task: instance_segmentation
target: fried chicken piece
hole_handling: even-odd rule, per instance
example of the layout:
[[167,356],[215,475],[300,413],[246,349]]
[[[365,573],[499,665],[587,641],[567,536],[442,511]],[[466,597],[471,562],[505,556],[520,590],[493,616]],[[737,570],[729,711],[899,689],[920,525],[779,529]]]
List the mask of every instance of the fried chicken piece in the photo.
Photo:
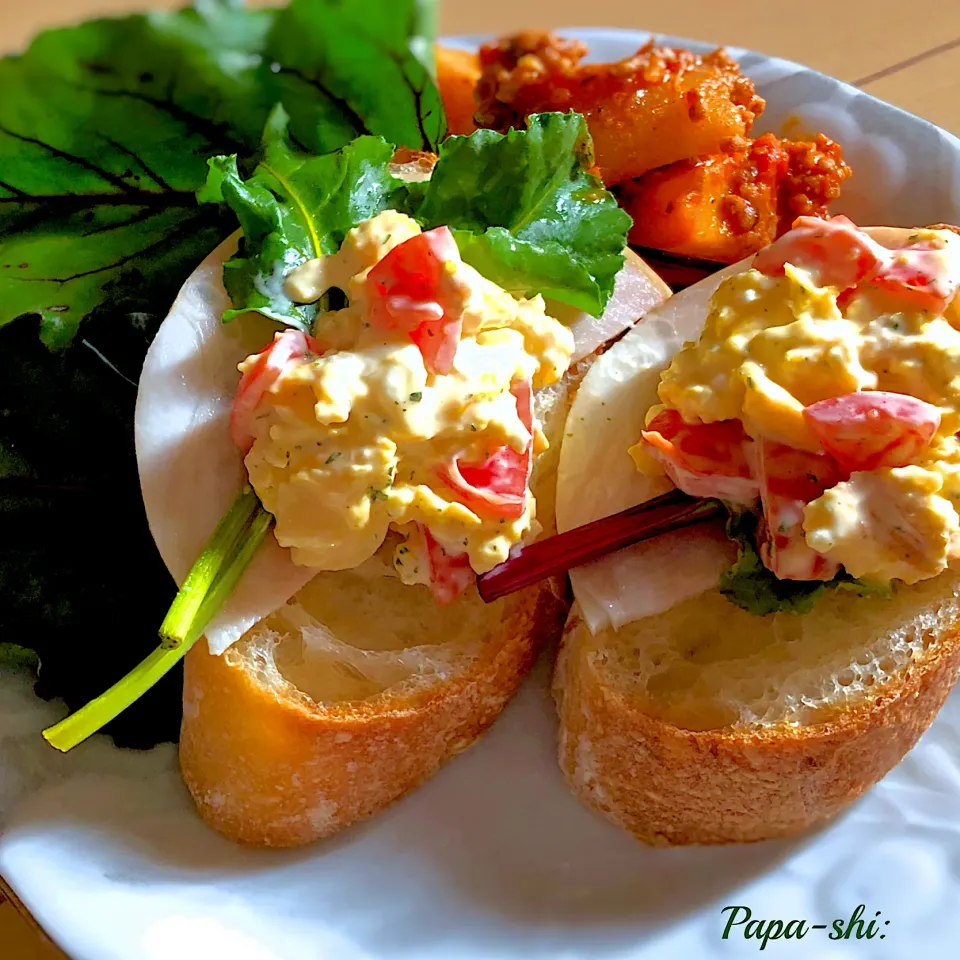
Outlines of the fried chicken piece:
[[839,195],[841,185],[851,174],[838,144],[820,134],[815,142],[783,141],[769,133],[753,141],[737,139],[725,144],[722,153],[675,162],[618,188],[620,202],[635,220],[629,239],[634,244],[684,256],[732,263],[750,255],[789,229],[796,216],[825,216],[828,204]]
[[476,108],[474,92],[481,73],[480,61],[476,53],[437,44],[434,46],[437,77],[437,85],[443,102],[450,134],[467,135],[476,129],[473,117]]
[[523,126],[524,118],[532,113],[576,111],[585,115],[594,143],[597,165],[607,186],[617,184],[683,158],[717,153],[728,139],[744,136],[765,107],[751,80],[742,75],[736,62],[721,49],[704,56],[649,43],[623,62],[602,64],[581,64],[588,48],[580,41],[563,39],[549,32],[525,32],[483,45],[479,54],[483,71],[476,89],[476,124],[500,130]]

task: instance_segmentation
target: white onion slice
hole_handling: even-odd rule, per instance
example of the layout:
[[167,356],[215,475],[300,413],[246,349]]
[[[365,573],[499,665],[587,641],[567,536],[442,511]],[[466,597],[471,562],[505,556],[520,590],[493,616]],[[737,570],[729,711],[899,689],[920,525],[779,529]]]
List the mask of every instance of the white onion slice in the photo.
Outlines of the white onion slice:
[[[647,409],[656,402],[659,377],[684,342],[697,339],[706,318],[708,300],[724,278],[745,269],[747,260],[727,268],[656,306],[629,332],[594,363],[581,384],[569,414],[558,470],[557,523],[561,532],[643,502],[672,488],[669,480],[640,475],[626,450],[638,441]],[[574,592],[590,629],[595,632],[660,613],[717,585],[721,573],[735,559],[735,550],[718,525],[705,525],[669,534],[629,548],[570,572]]]
[[[224,324],[221,315],[231,305],[221,280],[222,264],[236,250],[237,240],[233,236],[211,253],[187,280],[147,354],[140,379],[135,420],[135,440],[143,498],[150,527],[165,564],[178,584],[182,583],[222,516],[228,511],[246,479],[241,453],[230,440],[228,425],[233,397],[239,381],[238,363],[268,343],[278,325],[253,313]],[[285,603],[315,575],[315,570],[293,564],[289,552],[269,534],[230,599],[205,631],[211,653],[219,655],[256,623]]]

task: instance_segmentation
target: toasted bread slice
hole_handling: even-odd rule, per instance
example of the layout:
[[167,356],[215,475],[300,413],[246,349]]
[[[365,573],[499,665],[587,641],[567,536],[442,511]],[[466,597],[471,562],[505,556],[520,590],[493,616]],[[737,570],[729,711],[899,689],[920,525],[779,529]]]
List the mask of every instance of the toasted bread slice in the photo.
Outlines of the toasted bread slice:
[[[561,581],[549,581],[502,602],[485,606],[474,589],[447,608],[438,608],[426,587],[402,585],[393,573],[390,544],[361,568],[309,577],[269,538],[246,574],[247,582],[210,626],[207,638],[187,654],[180,752],[182,773],[203,818],[230,838],[253,845],[295,846],[317,839],[372,814],[418,784],[487,728],[520,684],[541,642],[560,631],[569,605]],[[138,453],[145,504],[158,545],[171,571],[182,581],[212,526],[235,496],[243,464],[226,431],[238,363],[270,335],[256,316],[224,327],[219,318],[230,302],[220,280],[223,261],[237,249],[234,237],[215,250],[188,280],[149,352],[138,396]],[[531,481],[543,536],[555,532],[556,473],[569,401],[595,350],[606,338],[615,336],[670,292],[640,259],[629,253],[607,312],[598,321],[576,312],[570,318],[580,354],[562,382],[537,391],[535,409],[551,447],[537,459]],[[434,156],[399,153],[393,172],[407,180],[429,178]]]
[[[701,529],[676,535],[672,553],[662,537],[572,573],[576,602],[565,629],[554,679],[554,692],[560,716],[559,764],[576,795],[645,842],[653,844],[730,843],[790,835],[832,817],[895,766],[933,720],[955,682],[960,665],[960,566],[914,586],[898,585],[892,600],[829,589],[811,612],[756,617],[733,605],[716,588],[726,540]],[[749,265],[745,260],[670,299],[595,364],[578,395],[560,465],[559,512],[562,530],[596,518],[596,509],[625,507],[659,493],[668,482],[640,475],[624,452],[636,439],[647,410],[656,402],[659,377],[683,341],[697,338],[705,316],[707,300],[722,278]],[[911,232],[901,228],[866,228],[876,241],[894,247]],[[697,569],[694,560],[710,551],[710,560]],[[588,470],[601,477],[585,490]]]
[[[310,587],[319,594],[315,606],[303,595],[218,658],[200,644],[187,655],[180,754],[182,773],[203,818],[228,838],[251,845],[285,847],[306,844],[372,815],[428,778],[442,763],[471,744],[497,716],[528,671],[540,640],[559,630],[567,606],[556,582],[525,593],[509,603],[487,608],[475,594],[440,612],[425,588],[411,588],[355,573],[318,578]],[[378,650],[378,644],[407,643],[399,648]]]
[[860,597],[833,590],[806,615],[782,613],[760,619],[731,604],[715,589],[659,615],[592,635],[574,607],[566,626],[554,680],[554,691],[560,717],[560,766],[578,798],[647,843],[659,845],[732,843],[791,835],[832,817],[895,766],[931,723],[955,683],[960,669],[960,572],[952,571],[898,591],[893,599]]
[[[403,585],[393,572],[389,545],[359,569],[320,573],[285,606],[255,626],[222,656],[212,656],[205,643],[196,645],[186,657],[180,759],[183,777],[203,818],[228,838],[251,845],[285,847],[307,844],[372,815],[428,778],[442,763],[467,747],[493,722],[530,669],[540,643],[559,634],[569,606],[562,582],[554,578],[495,604],[485,605],[474,588],[447,608],[436,605],[427,587]],[[552,447],[536,462],[532,482],[544,535],[554,532],[553,506],[560,433],[566,418],[569,391],[584,368],[582,364],[561,383],[537,392],[537,413]]]

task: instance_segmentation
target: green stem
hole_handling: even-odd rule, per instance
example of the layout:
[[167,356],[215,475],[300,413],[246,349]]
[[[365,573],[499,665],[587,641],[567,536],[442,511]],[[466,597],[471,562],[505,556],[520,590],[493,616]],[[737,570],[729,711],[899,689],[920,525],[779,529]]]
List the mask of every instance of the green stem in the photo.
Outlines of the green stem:
[[102,694],[57,724],[44,730],[43,735],[46,740],[60,751],[67,752],[98,731],[138,699],[167,673],[187,653],[190,643],[171,648],[159,646],[125,676]]
[[187,626],[183,634],[175,638],[175,642],[192,645],[202,634],[207,625],[213,619],[233,593],[241,577],[249,565],[273,524],[273,516],[262,508],[258,500],[249,524],[237,542],[228,563],[221,570],[208,591],[194,621]]
[[256,515],[257,509],[263,512],[258,499],[250,487],[246,487],[234,502],[227,514],[222,518],[206,545],[200,557],[189,572],[161,625],[159,632],[162,644],[166,646],[176,646],[185,641],[188,630],[196,621],[202,605],[221,570],[236,549],[238,540]]
[[272,524],[272,516],[265,511],[253,491],[248,486],[221,521],[185,580],[161,626],[161,645],[125,676],[105,692],[59,723],[43,731],[44,738],[54,747],[65,753],[101,729],[149,690],[187,653],[232,593],[242,575],[251,562]]

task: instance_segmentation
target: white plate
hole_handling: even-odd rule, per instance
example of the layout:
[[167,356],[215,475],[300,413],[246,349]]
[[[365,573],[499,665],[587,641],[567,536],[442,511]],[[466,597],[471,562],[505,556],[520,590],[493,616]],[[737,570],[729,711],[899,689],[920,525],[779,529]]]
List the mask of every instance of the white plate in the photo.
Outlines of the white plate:
[[[466,960],[558,958],[699,960],[757,956],[761,942],[742,938],[743,925],[723,941],[724,906],[746,905],[756,918],[828,925],[799,940],[772,940],[763,955],[816,957],[821,960],[954,956],[960,935],[960,699],[955,695],[917,747],[896,770],[831,827],[794,841],[718,849],[648,850],[577,804],[566,789],[555,764],[555,720],[547,689],[548,664],[543,662],[484,741],[450,764],[426,786],[372,821],[327,842],[297,852],[260,852],[238,849],[211,832],[195,817],[169,745],[143,755],[119,750],[101,737],[63,758],[41,743],[39,731],[62,712],[33,698],[25,678],[3,677],[0,688],[0,871],[53,938],[77,960],[422,960]],[[775,130],[792,117],[839,140],[855,171],[840,209],[861,222],[906,225],[960,220],[960,140],[833,79],[787,62],[735,51],[769,103],[761,128]],[[648,39],[645,33],[580,29],[597,59],[620,59]],[[874,939],[829,940],[834,919],[844,920],[862,903],[867,921],[881,911]]]

